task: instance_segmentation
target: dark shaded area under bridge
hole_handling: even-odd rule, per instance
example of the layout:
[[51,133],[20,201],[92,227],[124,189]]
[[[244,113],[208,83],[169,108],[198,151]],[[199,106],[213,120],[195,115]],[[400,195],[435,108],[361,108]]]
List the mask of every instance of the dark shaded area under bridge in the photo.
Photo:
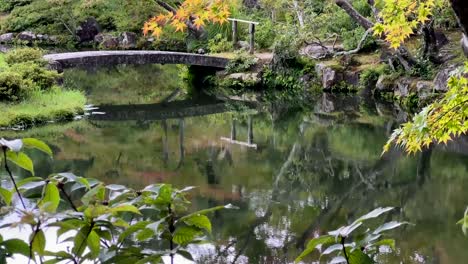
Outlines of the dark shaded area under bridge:
[[89,117],[91,120],[110,121],[144,120],[160,120],[175,119],[207,115],[226,112],[227,110],[226,103],[222,101],[198,102],[191,100],[185,100],[181,101],[175,101],[167,103],[150,104],[142,105],[119,105],[99,106],[97,111],[104,113],[102,114],[96,114]]
[[219,69],[224,69],[230,60],[226,58],[198,54],[163,51],[84,51],[82,52],[75,52],[51,54],[45,55],[44,59],[48,61],[51,67],[56,70],[61,71],[64,69],[78,67],[87,67],[110,66],[122,64],[132,64],[136,65],[151,64],[179,64],[208,67]]

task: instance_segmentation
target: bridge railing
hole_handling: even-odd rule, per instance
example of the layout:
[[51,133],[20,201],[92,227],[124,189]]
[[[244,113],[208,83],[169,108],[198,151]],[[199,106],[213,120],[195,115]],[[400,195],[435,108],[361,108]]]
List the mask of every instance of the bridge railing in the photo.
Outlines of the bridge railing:
[[238,40],[238,23],[244,23],[249,24],[249,37],[250,35],[249,42],[249,50],[250,54],[254,54],[255,50],[255,30],[256,26],[260,24],[259,22],[245,20],[232,18],[228,18],[228,20],[232,22],[232,39],[234,47],[236,47]]

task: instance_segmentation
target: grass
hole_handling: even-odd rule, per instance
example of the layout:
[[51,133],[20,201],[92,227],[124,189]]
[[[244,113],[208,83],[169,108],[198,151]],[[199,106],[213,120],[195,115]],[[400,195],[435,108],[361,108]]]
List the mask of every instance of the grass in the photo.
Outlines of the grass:
[[57,88],[46,92],[36,91],[26,100],[18,104],[6,103],[0,103],[1,114],[0,115],[0,127],[6,128],[19,127],[24,128],[42,124],[51,121],[60,121],[71,120],[77,114],[83,113],[86,100],[86,98],[83,93],[79,91],[67,90]]
[[0,52],[0,69],[4,69],[8,67],[8,66],[5,60],[5,54]]

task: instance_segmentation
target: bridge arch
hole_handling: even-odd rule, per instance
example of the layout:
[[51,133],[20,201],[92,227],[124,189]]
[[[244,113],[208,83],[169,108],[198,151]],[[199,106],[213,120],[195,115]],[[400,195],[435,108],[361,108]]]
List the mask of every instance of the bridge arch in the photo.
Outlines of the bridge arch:
[[60,71],[67,68],[82,67],[111,66],[121,64],[134,64],[138,65],[147,64],[181,64],[208,67],[222,69],[226,68],[227,65],[230,60],[226,58],[197,54],[177,52],[161,51],[83,51],[81,52],[75,52],[51,54],[45,55],[44,59],[48,61],[52,68]]

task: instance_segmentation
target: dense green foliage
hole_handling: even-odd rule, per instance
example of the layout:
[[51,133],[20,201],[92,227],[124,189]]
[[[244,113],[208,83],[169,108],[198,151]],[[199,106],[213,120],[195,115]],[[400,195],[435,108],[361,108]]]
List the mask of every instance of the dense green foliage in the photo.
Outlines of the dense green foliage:
[[241,52],[236,52],[234,57],[229,63],[226,68],[226,72],[230,73],[234,73],[245,72],[249,70],[254,66],[257,61],[257,59],[255,58],[243,51],[239,51]]
[[24,128],[29,126],[42,124],[48,121],[58,121],[71,120],[77,114],[83,113],[83,110],[86,100],[83,93],[75,91],[67,90],[62,87],[57,86],[57,82],[61,76],[57,71],[48,69],[47,62],[42,59],[43,51],[33,48],[18,48],[10,51],[4,57],[5,65],[0,70],[0,105],[2,109],[2,114],[0,117],[0,127],[13,127],[18,126]]
[[233,47],[232,43],[227,40],[227,38],[224,38],[221,34],[217,34],[214,38],[210,38],[208,41],[208,48],[211,53],[218,53],[231,51],[233,48]]
[[46,65],[42,58],[42,51],[36,49],[24,48],[16,49],[6,54],[5,59],[7,66],[0,73],[0,101],[18,101],[26,99],[30,96],[33,91],[45,91],[51,89],[55,84],[60,75],[55,71],[46,69]]
[[[8,223],[2,227],[30,227],[32,231],[27,242],[17,239],[1,240],[0,253],[2,263],[17,253],[35,262],[59,263],[71,261],[75,263],[90,261],[102,263],[160,263],[163,255],[172,257],[176,254],[192,259],[186,248],[189,244],[202,242],[211,231],[211,223],[206,214],[225,208],[234,208],[230,205],[221,206],[192,213],[188,212],[189,204],[185,194],[194,187],[178,190],[167,184],[154,184],[140,190],[136,190],[120,185],[103,183],[94,179],[79,177],[69,173],[54,174],[44,178],[35,176],[33,162],[22,148],[33,148],[52,156],[52,150],[43,142],[33,138],[27,138],[20,140],[0,140],[0,146],[2,150],[2,161],[13,185],[12,189],[0,187],[0,196],[5,207],[2,213],[9,214],[16,211],[20,220]],[[44,233],[55,232],[58,239],[64,243],[71,242],[73,246],[61,251],[55,246],[51,248],[45,246],[51,242]],[[17,182],[9,169],[12,163],[30,172],[31,176]],[[142,243],[152,243],[156,246],[150,250],[138,246]],[[18,196],[21,206],[13,205],[18,201],[12,197],[15,192]]]
[[43,56],[43,52],[39,49],[31,48],[18,48],[10,51],[5,55],[5,61],[9,64],[11,65],[20,63],[31,62],[37,63],[45,66],[45,62],[42,57]]
[[152,14],[158,10],[158,6],[152,1],[148,0],[140,1],[116,0],[118,1],[87,1],[65,0],[56,1],[46,0],[18,1],[19,5],[12,9],[14,2],[5,0],[0,2],[4,6],[10,5],[9,9],[13,10],[2,24],[2,31],[7,32],[17,32],[27,30],[31,30],[38,33],[49,34],[69,35],[74,32],[80,23],[89,17],[95,17],[104,30],[131,31],[136,32],[140,31],[145,20]]
[[5,72],[0,72],[0,101],[18,101],[27,97],[29,88],[25,84],[22,75],[17,73],[8,71],[3,71]]

